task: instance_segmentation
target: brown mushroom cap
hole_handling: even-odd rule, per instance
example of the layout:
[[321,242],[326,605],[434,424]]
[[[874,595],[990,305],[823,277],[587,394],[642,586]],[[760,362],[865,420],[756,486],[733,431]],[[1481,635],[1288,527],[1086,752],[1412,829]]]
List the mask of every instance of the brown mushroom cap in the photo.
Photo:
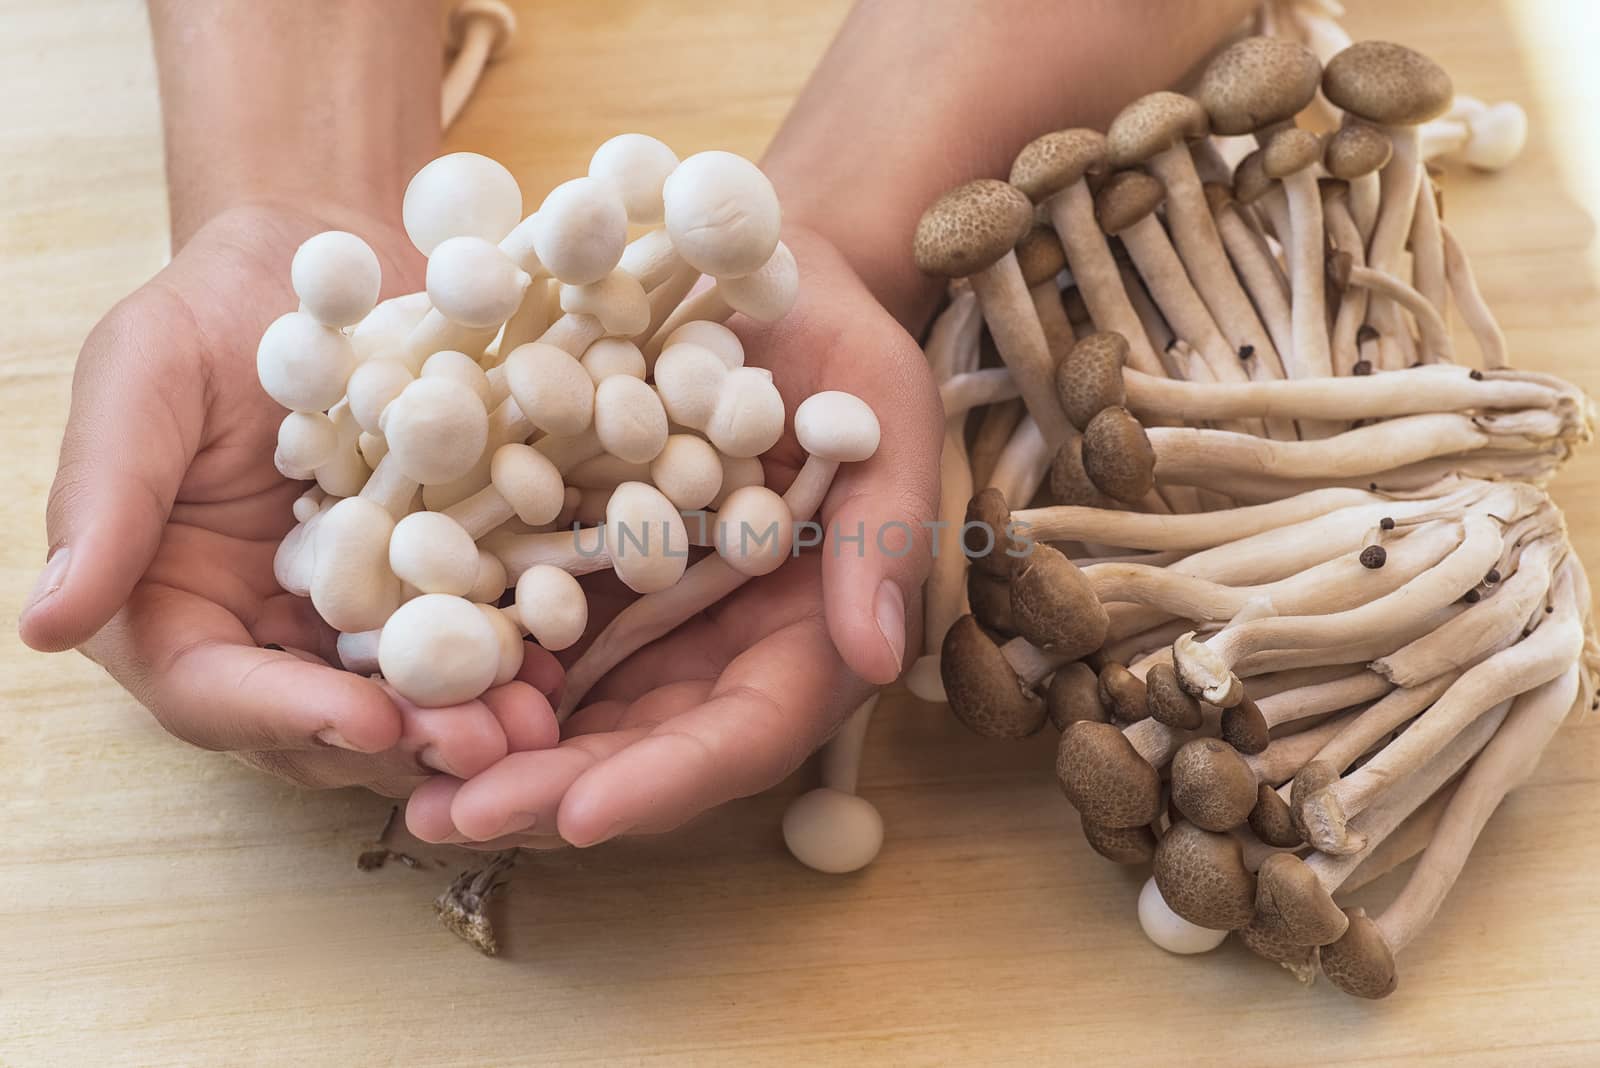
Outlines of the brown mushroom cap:
[[1272,180],[1267,177],[1263,168],[1263,150],[1257,149],[1247,155],[1235,166],[1232,191],[1235,198],[1239,203],[1247,205],[1253,203],[1272,188]]
[[1309,982],[1314,978],[1316,947],[1295,944],[1287,940],[1280,929],[1253,921],[1237,932],[1241,941],[1252,952],[1265,959],[1286,966],[1304,981]]
[[1081,824],[1086,841],[1098,854],[1118,864],[1137,865],[1148,863],[1153,859],[1157,843],[1156,836],[1148,825],[1129,828],[1115,828],[1105,827],[1080,816]]
[[1321,65],[1315,53],[1299,43],[1280,37],[1252,36],[1235,42],[1216,56],[1203,73],[1196,93],[1209,117],[1213,132],[1225,135],[1246,134],[1292,118],[1312,102],[1322,74]]
[[1221,738],[1242,753],[1255,754],[1262,752],[1270,743],[1269,727],[1258,706],[1248,696],[1244,696],[1237,704],[1224,710],[1221,722]]
[[1153,213],[1165,199],[1165,188],[1158,179],[1138,171],[1120,171],[1110,177],[1095,196],[1095,213],[1101,227],[1107,234],[1116,235]]
[[1030,736],[1042,726],[1045,714],[1043,702],[1026,690],[996,644],[985,634],[970,614],[960,618],[947,632],[941,651],[941,675],[951,707],[958,719],[973,732],[985,737],[1016,739]]
[[[1353,255],[1349,252],[1338,251],[1328,254],[1325,263],[1325,271],[1329,280],[1338,291],[1342,292],[1348,288],[1354,263]],[[1363,559],[1364,565],[1367,559],[1376,559],[1380,567],[1386,553],[1382,546],[1368,546]],[[1372,549],[1378,549],[1380,554],[1371,554]]]
[[1031,287],[1053,279],[1066,266],[1065,253],[1057,234],[1052,228],[1045,226],[1034,226],[1020,241],[1015,250],[1025,284]]
[[1280,928],[1288,940],[1304,945],[1326,945],[1342,936],[1349,925],[1345,915],[1308,865],[1293,853],[1279,853],[1268,856],[1257,872],[1256,911],[1258,924]]
[[1081,431],[1101,411],[1109,407],[1122,406],[1126,400],[1123,370],[1130,351],[1127,341],[1119,333],[1102,331],[1090,334],[1078,339],[1056,369],[1055,383],[1058,397],[1068,419]]
[[1415,125],[1436,117],[1448,109],[1454,96],[1451,78],[1437,63],[1416,51],[1394,43],[1379,41],[1361,41],[1349,46],[1330,59],[1322,76],[1322,89],[1331,104],[1380,125]]
[[1197,738],[1186,742],[1174,755],[1171,765],[1171,796],[1178,810],[1196,826],[1208,831],[1228,831],[1244,824],[1257,800],[1257,783],[1255,774],[1235,749],[1216,738]]
[[1155,452],[1143,427],[1125,407],[1110,407],[1099,412],[1085,428],[1083,438],[1083,461],[1085,470],[1092,482],[1103,492],[1119,501],[1130,504],[1137,503],[1153,488],[1156,462]]
[[1074,437],[1063,441],[1052,460],[1048,475],[1050,492],[1058,504],[1091,507],[1108,507],[1113,505],[1088,476],[1083,459],[1083,438]]
[[1159,722],[1177,730],[1196,730],[1203,724],[1203,714],[1199,703],[1183,689],[1172,664],[1160,663],[1151,667],[1146,677],[1147,701],[1150,715]]
[[1111,122],[1106,135],[1109,163],[1116,168],[1135,166],[1168,149],[1201,139],[1211,131],[1205,108],[1193,99],[1175,92],[1159,91],[1139,98],[1124,108]]
[[1107,150],[1105,136],[1096,130],[1079,128],[1048,133],[1032,141],[1019,152],[1011,169],[1010,182],[1034,201],[1041,202],[1087,175],[1100,173],[1105,169]]
[[994,576],[979,568],[967,568],[967,593],[971,612],[980,624],[989,631],[1006,634],[1016,634],[1016,628],[1011,616],[1009,581]]
[[913,250],[917,266],[925,273],[939,277],[960,278],[979,273],[1012,251],[1033,223],[1033,205],[1022,192],[1007,183],[991,179],[977,179],[948,191],[923,213],[915,231]]
[[1318,162],[1322,155],[1321,141],[1313,132],[1296,127],[1286,127],[1275,132],[1263,147],[1261,160],[1264,176],[1273,179],[1281,179],[1287,175],[1296,173]]
[[1107,722],[1108,712],[1100,697],[1099,680],[1094,670],[1080,660],[1061,666],[1055,673],[1046,692],[1046,704],[1050,721],[1059,730],[1065,730],[1071,723],[1080,721]]
[[1111,661],[1102,665],[1098,679],[1099,697],[1114,719],[1124,724],[1134,723],[1149,716],[1145,683],[1122,664]]
[[1392,156],[1393,142],[1381,130],[1365,122],[1350,121],[1327,137],[1324,154],[1324,166],[1333,177],[1348,181],[1376,171],[1386,164]]
[[1178,821],[1159,840],[1153,864],[1153,875],[1163,898],[1174,913],[1191,923],[1217,930],[1236,930],[1249,924],[1254,916],[1256,887],[1255,877],[1245,867],[1240,844],[1233,836],[1203,830],[1186,821]]
[[1289,805],[1291,819],[1298,834],[1304,839],[1310,838],[1305,822],[1305,813],[1308,800],[1320,791],[1338,780],[1340,776],[1337,767],[1325,761],[1313,760],[1302,767],[1292,781]]
[[1076,659],[1099,648],[1103,642],[1109,625],[1108,613],[1095,594],[1087,577],[1061,552],[1046,544],[1035,543],[1025,556],[1013,558],[1010,591],[1012,618],[1019,633],[1034,644],[1070,659]]
[[1110,724],[1082,720],[1069,724],[1061,737],[1056,756],[1056,775],[1066,797],[1086,820],[1108,827],[1129,828],[1153,824],[1161,810],[1161,785],[1159,772],[1141,756],[1120,729]]
[[963,528],[964,551],[972,567],[980,569],[997,578],[1009,578],[1011,559],[1006,552],[1009,543],[1007,532],[1010,522],[1010,510],[1003,494],[998,488],[988,487],[975,494],[969,501]]
[[1260,783],[1258,787],[1257,800],[1248,817],[1248,824],[1253,833],[1267,845],[1282,848],[1292,848],[1301,845],[1305,839],[1295,826],[1289,806],[1269,783]]
[[1394,955],[1375,922],[1368,917],[1362,908],[1346,910],[1349,923],[1344,935],[1336,941],[1322,947],[1319,955],[1323,972],[1333,984],[1350,995],[1372,999],[1385,998],[1396,989],[1398,978]]

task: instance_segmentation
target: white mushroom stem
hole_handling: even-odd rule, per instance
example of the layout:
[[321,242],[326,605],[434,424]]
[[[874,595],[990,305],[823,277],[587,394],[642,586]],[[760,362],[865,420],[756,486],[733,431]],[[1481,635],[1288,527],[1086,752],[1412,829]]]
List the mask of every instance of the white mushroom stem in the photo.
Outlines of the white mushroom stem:
[[1469,261],[1457,240],[1448,228],[1440,226],[1447,281],[1455,302],[1475,340],[1485,368],[1490,369],[1505,368],[1508,363],[1506,340],[1496,319],[1479,289]]
[[974,487],[980,489],[993,485],[992,477],[999,459],[1025,414],[1020,401],[994,403],[984,410],[969,450],[969,457]]
[[1351,263],[1347,267],[1340,267],[1337,272],[1347,285],[1371,291],[1392,301],[1412,314],[1421,332],[1425,363],[1451,362],[1454,355],[1448,329],[1438,307],[1421,292],[1392,275]]
[[1418,186],[1418,201],[1413,220],[1409,246],[1412,257],[1412,275],[1415,288],[1437,312],[1442,321],[1447,317],[1449,296],[1444,259],[1441,225],[1435,193],[1432,181],[1424,175]]
[[1227,200],[1218,206],[1215,216],[1217,229],[1229,256],[1251,300],[1260,311],[1261,317],[1279,355],[1292,351],[1293,339],[1291,310],[1287,285],[1276,262],[1261,236],[1245,222],[1232,202]]
[[1075,340],[1075,333],[1066,313],[1060,290],[1056,285],[1055,278],[1051,278],[1030,287],[1030,295],[1054,363],[1058,365],[1070,350]]
[[1000,490],[1007,500],[1027,501],[1032,499],[1046,475],[1053,453],[1032,416],[1027,416],[1019,424],[997,460],[987,485]]
[[1317,751],[1307,763],[1326,774],[1341,775],[1360,757],[1431,705],[1460,678],[1461,670],[1457,669],[1410,686],[1398,687],[1363,711]]
[[1035,311],[1014,252],[1008,252],[993,264],[972,276],[970,280],[1002,360],[1011,371],[1030,415],[1039,428],[1050,453],[1075,434],[1074,429],[1061,410],[1054,386],[1055,368],[1043,330]]
[[1324,256],[1324,227],[1321,197],[1313,168],[1305,167],[1283,176],[1282,181],[1287,199],[1292,237],[1289,243],[1289,271],[1292,294],[1291,313],[1294,344],[1289,363],[1289,377],[1329,377],[1333,372],[1329,345],[1325,295]]
[[[1330,351],[1334,376],[1349,376],[1361,358],[1359,334],[1366,317],[1369,294],[1365,287],[1352,290],[1346,289],[1339,297],[1330,339]],[[1324,214],[1328,232],[1336,251],[1349,257],[1348,262],[1357,267],[1365,267],[1365,242],[1351,213],[1351,206],[1343,198],[1331,197],[1324,201]],[[1376,181],[1376,173],[1367,176]]]
[[1363,250],[1369,245],[1374,231],[1381,201],[1380,180],[1377,170],[1349,179],[1349,212],[1362,240]]
[[[574,529],[522,535],[494,533],[483,539],[482,547],[497,557],[506,568],[508,579],[513,583],[529,568],[544,565],[553,566],[574,575],[584,575],[610,568],[611,559],[607,549],[604,525],[596,525]],[[686,551],[687,545],[677,547],[678,552]]]
[[1020,396],[1015,380],[1007,368],[986,368],[956,375],[944,380],[940,386],[940,399],[947,418],[963,415],[973,408],[995,404]]
[[1381,841],[1367,851],[1361,860],[1340,885],[1341,895],[1351,895],[1393,871],[1423,852],[1428,845],[1458,784],[1449,783],[1438,791]]
[[853,795],[857,789],[865,738],[880,695],[876,691],[847,717],[837,733],[824,745],[820,753],[820,775],[822,786]]
[[1458,160],[1478,169],[1494,171],[1506,167],[1519,156],[1526,142],[1527,126],[1526,114],[1518,104],[1508,101],[1486,106],[1480,101],[1458,96],[1449,114],[1423,124],[1419,131],[1420,153],[1424,160]]
[[[1272,739],[1266,749],[1256,754],[1243,755],[1243,759],[1258,781],[1276,788],[1290,780],[1322,747],[1360,713],[1348,711],[1330,717],[1309,728]],[[1304,718],[1309,719],[1322,713],[1308,713]]]
[[[1422,168],[1418,154],[1418,132],[1415,126],[1381,126],[1391,140],[1393,151],[1390,159],[1380,171],[1381,203],[1366,262],[1370,268],[1398,277],[1403,276],[1400,268],[1417,203],[1418,192],[1422,178]],[[1382,328],[1382,320],[1369,311],[1369,321]]]

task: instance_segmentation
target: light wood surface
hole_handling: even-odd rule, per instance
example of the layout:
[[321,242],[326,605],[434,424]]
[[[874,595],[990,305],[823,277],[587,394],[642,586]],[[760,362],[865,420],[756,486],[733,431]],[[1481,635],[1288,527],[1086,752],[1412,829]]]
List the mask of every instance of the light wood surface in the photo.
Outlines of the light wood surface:
[[[776,828],[786,799],[803,783],[731,807],[674,836],[523,860],[499,914],[505,957],[486,961],[441,930],[428,905],[453,870],[357,872],[353,859],[388,803],[356,792],[303,794],[167,738],[137,705],[82,658],[29,654],[14,639],[16,612],[43,554],[42,515],[77,345],[99,314],[162,262],[165,226],[156,104],[142,6],[134,0],[4,0],[0,19],[0,452],[12,474],[0,534],[0,1065],[131,1064],[882,1063],[1317,1063],[1600,1064],[1600,906],[1589,858],[1600,769],[1600,733],[1581,724],[1565,729],[1534,779],[1494,819],[1436,924],[1404,955],[1400,992],[1376,1005],[1301,986],[1234,946],[1194,961],[1169,957],[1143,941],[1132,914],[1137,879],[1089,854],[1050,773],[1053,736],[1018,745],[982,742],[904,696],[884,700],[871,734],[862,786],[887,819],[889,842],[870,871],[840,879],[805,871],[785,854]],[[619,129],[648,129],[685,152],[716,146],[758,154],[837,23],[845,2],[526,2],[517,55],[491,71],[450,142],[501,157],[534,195],[581,170],[596,142]],[[1503,177],[1450,174],[1445,203],[1522,365],[1564,373],[1596,393],[1599,307],[1592,213],[1600,199],[1596,17],[1588,3],[1351,2],[1350,29],[1423,46],[1454,72],[1460,90],[1526,104],[1534,128],[1527,156]],[[1556,487],[1583,557],[1600,567],[1600,464],[1593,453],[1575,462]]]

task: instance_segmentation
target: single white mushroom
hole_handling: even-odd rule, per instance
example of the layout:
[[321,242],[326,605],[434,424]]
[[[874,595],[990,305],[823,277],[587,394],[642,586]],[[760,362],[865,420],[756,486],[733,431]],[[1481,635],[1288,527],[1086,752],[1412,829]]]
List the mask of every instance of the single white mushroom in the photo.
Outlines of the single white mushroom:
[[388,556],[390,568],[398,578],[421,592],[465,596],[474,588],[479,572],[479,551],[471,536],[453,517],[441,512],[418,511],[405,516],[396,522],[389,541]]
[[280,317],[267,327],[258,345],[256,367],[261,386],[273,400],[292,411],[327,411],[342,398],[347,381],[356,367],[355,352],[348,337],[337,329],[324,325],[307,312],[290,312]]
[[729,152],[711,151],[698,153],[683,160],[666,179],[662,189],[665,225],[677,254],[697,271],[720,279],[737,277],[758,271],[771,258],[780,238],[781,210],[771,183],[755,164]]
[[376,305],[381,285],[381,270],[376,254],[359,236],[343,231],[327,231],[311,237],[298,248],[291,262],[291,282],[304,310],[325,326],[340,328],[355,324],[369,314]]
[[398,607],[382,626],[377,659],[385,680],[403,697],[422,707],[445,707],[473,699],[493,685],[501,670],[502,636],[480,606],[462,598],[439,594],[423,594]]
[[592,315],[599,323],[606,336],[624,338],[638,334],[649,325],[651,312],[648,297],[641,283],[626,271],[617,268],[595,282],[585,285],[562,284],[560,292],[560,306],[567,315]]
[[488,242],[498,242],[514,229],[522,217],[521,191],[511,173],[493,159],[474,153],[460,152],[439,157],[423,167],[408,183],[402,206],[403,224],[414,245],[425,255],[430,255],[441,242],[456,236],[474,236]]
[[532,278],[493,243],[471,236],[451,237],[437,245],[429,257],[427,271],[427,292],[435,310],[454,323],[473,329],[497,328],[516,311]]
[[661,451],[649,464],[648,479],[681,511],[695,511],[707,507],[718,495],[723,483],[723,466],[718,453],[709,443],[692,434],[673,434],[668,437]]
[[580,640],[587,626],[588,612],[586,595],[575,577],[568,572],[550,565],[537,565],[526,570],[517,580],[515,606],[523,625],[541,646],[553,652],[568,648]]
[[661,399],[653,388],[640,379],[619,374],[601,381],[594,391],[594,430],[599,443],[605,451],[627,462],[648,464],[662,451],[668,439],[668,421]]
[[600,281],[618,265],[626,245],[627,213],[618,188],[608,181],[583,176],[564,182],[549,193],[538,211],[539,224],[534,235],[534,249],[540,261],[553,276],[567,284],[586,285]]
[[782,435],[785,419],[783,399],[767,370],[751,367],[741,367],[726,371],[715,404],[703,428],[709,440],[723,454],[738,457],[752,457],[764,453],[775,445]]
[[835,736],[823,748],[820,761],[822,785],[793,800],[785,810],[782,827],[785,844],[795,858],[814,870],[829,874],[842,874],[857,871],[873,861],[881,849],[884,831],[882,817],[874,805],[856,794],[862,745],[868,725],[878,699],[876,692],[851,713]]
[[484,547],[500,559],[511,578],[517,579],[529,569],[541,565],[551,565],[578,576],[610,567],[624,584],[638,593],[652,593],[674,585],[684,573],[691,542],[680,513],[660,491],[645,483],[629,482],[616,487],[607,502],[605,523],[600,526],[525,535],[495,533],[484,540]]
[[279,426],[274,460],[279,471],[287,477],[296,479],[311,478],[315,470],[332,459],[339,442],[339,434],[332,420],[325,413],[291,411]]
[[320,617],[337,631],[356,632],[379,628],[400,603],[400,582],[388,564],[388,544],[395,525],[393,517],[381,506],[360,496],[343,499],[316,517],[309,583],[309,596]]
[[656,224],[663,219],[663,185],[679,164],[678,158],[667,145],[653,137],[636,133],[625,133],[610,138],[598,148],[591,159],[588,170],[589,177],[609,182],[615,186],[624,204],[629,221],[636,224]]
[[1182,955],[1202,954],[1215,949],[1227,939],[1229,931],[1202,927],[1187,920],[1173,912],[1162,896],[1154,877],[1147,879],[1140,892],[1137,907],[1138,920],[1143,931],[1153,944],[1171,953]]
[[762,486],[747,486],[732,493],[719,506],[714,523],[714,543],[720,556],[743,575],[754,577],[771,573],[792,555],[794,544],[794,520],[782,496]]
[[645,360],[638,347],[626,338],[607,337],[594,342],[583,354],[580,363],[597,386],[605,378],[619,374],[626,375],[643,380],[647,372]]

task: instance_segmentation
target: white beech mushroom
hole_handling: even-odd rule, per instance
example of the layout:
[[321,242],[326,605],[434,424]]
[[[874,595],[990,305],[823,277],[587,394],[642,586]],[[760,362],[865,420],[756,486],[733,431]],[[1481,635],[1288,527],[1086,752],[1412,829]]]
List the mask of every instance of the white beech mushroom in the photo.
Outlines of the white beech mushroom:
[[422,167],[407,185],[402,205],[402,218],[407,234],[420,252],[430,256],[437,245],[453,236],[473,236],[496,243],[512,231],[522,218],[522,196],[516,181],[506,169],[496,161],[475,153],[460,152],[441,156]]
[[1261,164],[1265,177],[1282,181],[1287,198],[1292,235],[1290,242],[1291,313],[1295,344],[1294,362],[1301,377],[1329,377],[1332,373],[1324,295],[1324,231],[1322,203],[1312,168],[1321,158],[1321,143],[1315,135],[1291,126],[1275,132],[1262,147]]
[[579,575],[610,568],[626,586],[638,593],[654,593],[674,585],[684,574],[691,540],[677,508],[652,485],[631,481],[615,488],[606,506],[606,521],[602,526],[527,535],[493,533],[483,541],[484,547],[501,561],[513,581],[534,566],[551,565]]
[[589,177],[613,183],[621,198],[629,221],[638,224],[653,224],[661,222],[664,214],[663,187],[668,177],[679,164],[678,158],[667,145],[655,138],[640,133],[624,133],[610,138],[599,146],[591,158],[588,170]]
[[883,820],[876,807],[856,794],[861,754],[865,734],[879,697],[875,693],[854,710],[820,752],[821,785],[790,802],[782,819],[782,832],[786,846],[797,860],[816,871],[831,874],[842,874],[856,871],[871,863],[883,846]]
[[587,626],[588,612],[586,595],[575,577],[568,571],[548,565],[536,565],[524,571],[515,582],[515,608],[523,626],[541,646],[553,652],[568,648],[580,640]]
[[264,390],[275,402],[292,411],[323,412],[335,405],[344,394],[345,385],[356,366],[356,356],[349,338],[337,329],[321,323],[310,312],[286,313],[268,326],[258,345],[256,365],[258,377]]
[[564,488],[561,474],[545,455],[528,446],[514,443],[501,446],[492,456],[490,468],[490,485],[439,512],[457,522],[475,541],[514,516],[523,522],[535,526],[555,522],[564,504]]
[[381,285],[381,269],[375,253],[360,237],[344,231],[327,231],[311,237],[298,248],[291,262],[291,283],[303,310],[325,326],[341,328],[357,323],[369,314],[376,305]]
[[[664,344],[665,338],[686,322],[696,321],[723,322],[737,312],[757,322],[770,323],[782,318],[793,306],[798,294],[799,269],[793,254],[781,240],[766,263],[754,272],[736,277],[718,278],[715,283],[682,303],[658,329]],[[653,342],[647,347],[659,351],[661,345]]]
[[384,679],[405,698],[426,708],[452,705],[477,697],[492,685],[500,672],[500,635],[478,605],[464,599],[440,594],[423,594],[398,607],[383,625],[377,655]]
[[1497,171],[1510,165],[1521,153],[1526,143],[1528,118],[1521,106],[1508,100],[1488,106],[1477,100],[1463,107],[1470,98],[1457,96],[1449,113],[1430,120],[1421,127],[1419,153],[1424,161],[1459,162],[1478,170]]

